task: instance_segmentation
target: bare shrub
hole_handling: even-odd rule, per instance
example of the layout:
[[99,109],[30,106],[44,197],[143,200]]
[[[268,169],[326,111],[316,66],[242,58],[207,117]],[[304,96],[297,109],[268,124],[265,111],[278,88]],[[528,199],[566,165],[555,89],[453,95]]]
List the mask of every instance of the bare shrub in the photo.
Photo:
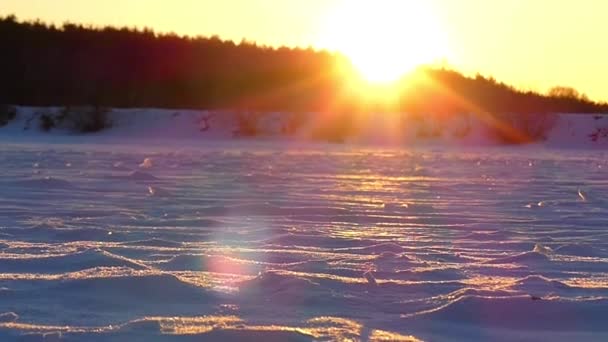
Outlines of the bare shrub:
[[205,132],[211,129],[210,121],[214,116],[214,114],[210,113],[207,114],[203,116],[200,116],[199,121],[199,131],[201,132]]
[[80,133],[91,133],[98,132],[110,127],[111,123],[109,120],[108,115],[110,111],[106,108],[98,106],[76,107],[66,106],[58,113],[57,120],[58,124],[72,131]]
[[283,122],[281,129],[281,133],[284,135],[295,135],[297,132],[303,125],[305,121],[305,114],[297,112],[289,115],[289,116],[285,122]]
[[559,117],[555,114],[549,113],[542,113],[544,114],[528,115],[523,115],[523,120],[520,121],[521,123],[520,129],[533,141],[543,141],[548,138],[548,134],[555,126]]
[[41,111],[37,113],[39,122],[39,126],[41,130],[47,132],[56,127],[57,123],[55,118],[52,113],[51,113],[47,111]]
[[261,117],[261,113],[257,112],[238,111],[236,114],[237,126],[235,131],[232,132],[235,137],[251,137],[256,136],[260,134],[258,124]]
[[557,115],[549,113],[542,113],[538,114],[504,114],[495,116],[499,125],[490,128],[493,135],[499,142],[507,144],[517,144],[543,141],[548,138],[548,134],[555,125],[557,121]]
[[326,118],[320,125],[316,126],[312,133],[313,139],[325,141],[333,143],[344,143],[346,139],[354,134],[355,129],[352,117],[345,113]]
[[0,127],[7,125],[8,123],[16,118],[18,112],[16,107],[8,105],[2,104],[0,104]]
[[594,132],[589,135],[590,140],[593,142],[597,142],[604,139],[608,139],[608,127],[603,127],[599,128],[596,128]]

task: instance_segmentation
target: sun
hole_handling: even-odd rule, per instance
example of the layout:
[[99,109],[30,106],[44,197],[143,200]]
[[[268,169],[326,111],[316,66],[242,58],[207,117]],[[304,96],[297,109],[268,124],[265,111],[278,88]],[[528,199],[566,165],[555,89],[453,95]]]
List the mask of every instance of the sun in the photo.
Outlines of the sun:
[[322,45],[331,49],[337,50],[347,56],[361,77],[372,83],[390,83],[399,79],[405,74],[420,65],[433,63],[446,58],[447,46],[443,37],[443,32],[428,5],[428,1],[413,0],[340,0],[326,18],[323,31]]

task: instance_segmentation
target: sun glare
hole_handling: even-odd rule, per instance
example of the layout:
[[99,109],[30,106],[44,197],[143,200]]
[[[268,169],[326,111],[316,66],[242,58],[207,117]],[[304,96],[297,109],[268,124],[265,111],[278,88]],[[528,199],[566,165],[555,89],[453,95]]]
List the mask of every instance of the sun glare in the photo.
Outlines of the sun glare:
[[422,64],[433,63],[445,57],[447,48],[443,38],[443,32],[425,2],[417,0],[376,0],[372,1],[354,0],[341,0],[327,18],[322,40],[322,45],[339,51],[346,55],[362,78],[371,83],[390,83],[396,81],[409,71]]

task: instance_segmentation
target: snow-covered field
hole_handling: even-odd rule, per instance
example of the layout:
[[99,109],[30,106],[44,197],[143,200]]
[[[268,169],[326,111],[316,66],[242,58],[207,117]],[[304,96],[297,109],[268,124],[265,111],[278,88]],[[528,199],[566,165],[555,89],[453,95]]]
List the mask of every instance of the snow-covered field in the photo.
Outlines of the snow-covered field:
[[279,141],[116,139],[117,133],[88,136],[31,135],[0,135],[0,340],[175,340],[259,341],[358,340],[606,341],[608,337],[608,161],[608,153],[599,150],[559,149],[540,146],[514,147],[446,147],[386,148]]

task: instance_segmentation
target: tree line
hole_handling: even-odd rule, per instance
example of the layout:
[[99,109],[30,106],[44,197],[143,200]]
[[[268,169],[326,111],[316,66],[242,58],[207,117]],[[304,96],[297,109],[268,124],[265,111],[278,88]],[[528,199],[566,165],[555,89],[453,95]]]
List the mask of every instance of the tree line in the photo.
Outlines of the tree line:
[[[174,34],[160,34],[148,29],[104,27],[100,28],[68,23],[58,26],[36,21],[24,22],[11,15],[0,19],[0,102],[16,105],[47,106],[160,107],[166,108],[237,109],[260,111],[324,111],[330,106],[334,110],[372,109],[355,96],[347,97],[342,95],[349,79],[341,76],[339,67],[348,61],[341,54],[311,49],[261,46],[245,41],[237,43],[214,37],[187,37]],[[436,112],[459,113],[481,110],[492,113],[607,112],[608,105],[592,101],[569,88],[557,88],[549,94],[522,91],[483,76],[467,77],[456,71],[438,68],[422,68],[417,71],[425,76],[404,85],[392,110],[416,112],[432,111]]]

